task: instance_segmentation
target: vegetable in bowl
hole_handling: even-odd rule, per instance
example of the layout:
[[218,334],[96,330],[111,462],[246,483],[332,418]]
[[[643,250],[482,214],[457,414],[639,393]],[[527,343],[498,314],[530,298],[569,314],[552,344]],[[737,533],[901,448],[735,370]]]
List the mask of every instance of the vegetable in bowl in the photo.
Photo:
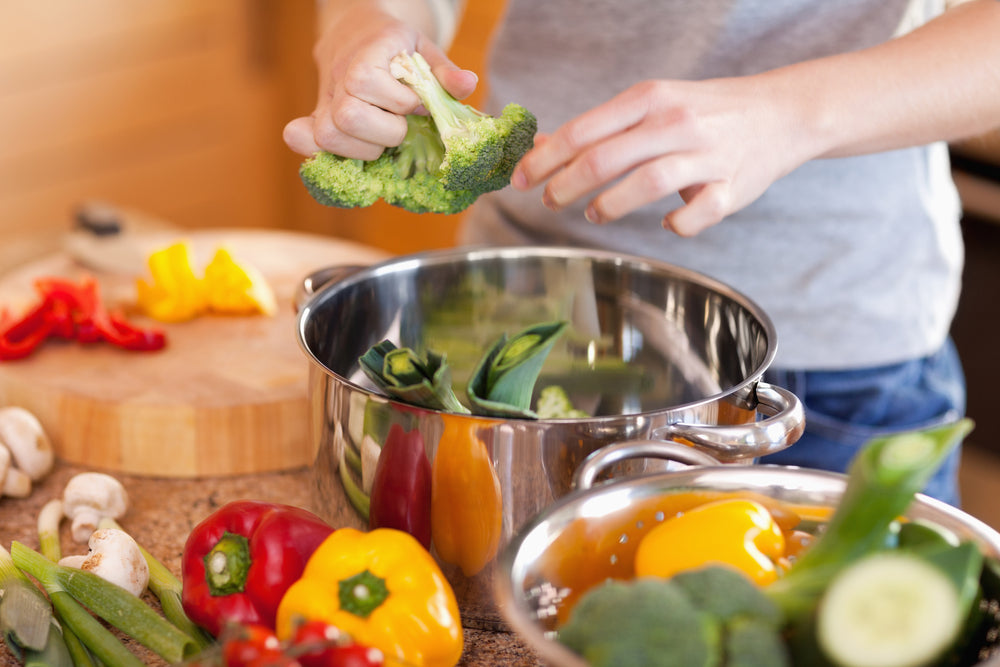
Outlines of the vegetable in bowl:
[[[628,664],[628,657],[642,653],[649,636],[655,642],[665,623],[672,623],[674,605],[637,604],[614,633],[600,631],[612,625],[600,619],[640,588],[647,590],[649,580],[659,587],[685,590],[698,615],[709,618],[710,632],[682,632],[669,650],[652,652],[634,664],[787,665],[897,666],[977,663],[990,653],[988,634],[997,635],[997,620],[982,600],[996,597],[998,565],[971,540],[960,540],[942,527],[902,518],[914,497],[948,453],[973,427],[968,419],[940,427],[872,440],[852,463],[840,503],[827,519],[816,522],[806,547],[790,556],[774,559],[781,574],[770,584],[753,583],[738,559],[726,557],[725,550],[706,550],[704,561],[670,577],[638,577],[634,570],[623,580],[598,583],[582,593],[552,635],[592,665]],[[657,544],[664,560],[676,560],[678,552],[691,552],[692,543]],[[737,599],[741,607],[738,625],[721,621],[717,609],[731,608]],[[733,628],[752,627],[749,647],[738,650],[732,644],[749,635],[733,635]],[[779,516],[786,536],[807,526],[789,523],[788,516]],[[693,577],[703,583],[685,589],[681,582]],[[641,536],[636,554],[656,528]],[[715,531],[705,530],[702,537],[710,543]],[[709,656],[702,662],[691,662],[693,655]],[[658,528],[665,528],[675,519],[667,518]],[[687,531],[689,542],[700,538]],[[688,507],[680,516],[696,514]],[[771,647],[759,654],[761,644]]]

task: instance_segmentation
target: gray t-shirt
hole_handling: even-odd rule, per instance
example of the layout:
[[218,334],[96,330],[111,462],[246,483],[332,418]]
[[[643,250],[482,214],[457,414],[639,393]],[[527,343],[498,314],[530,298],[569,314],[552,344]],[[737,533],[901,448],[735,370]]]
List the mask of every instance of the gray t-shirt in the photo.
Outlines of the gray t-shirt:
[[[602,227],[583,219],[583,203],[557,214],[541,206],[539,190],[525,193],[508,188],[484,197],[471,209],[460,240],[477,244],[552,244],[597,247],[651,257],[705,273],[736,288],[758,303],[776,323],[779,344],[776,369],[845,369],[886,364],[929,354],[944,342],[957,304],[963,259],[958,197],[951,179],[946,145],[938,144],[872,155],[809,162],[775,183],[757,201],[695,237],[684,239],[660,228],[663,213],[681,203],[675,195]],[[654,78],[699,79],[755,73],[793,62],[877,45],[943,11],[943,0],[510,0],[506,18],[496,34],[490,70],[491,111],[515,100],[537,114],[540,131],[547,132],[640,81]]]

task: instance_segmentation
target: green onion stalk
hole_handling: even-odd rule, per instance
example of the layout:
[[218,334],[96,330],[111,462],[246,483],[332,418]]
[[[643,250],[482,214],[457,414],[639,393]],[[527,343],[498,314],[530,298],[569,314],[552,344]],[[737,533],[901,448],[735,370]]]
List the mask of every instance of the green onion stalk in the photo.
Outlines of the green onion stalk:
[[48,594],[52,604],[61,619],[101,663],[118,667],[140,667],[144,664],[122,644],[96,617],[102,619],[172,664],[177,663],[197,653],[199,649],[195,641],[165,618],[156,613],[150,606],[124,589],[90,572],[58,565],[25,545],[15,541],[11,548],[11,556],[17,567],[37,580]]
[[[182,598],[182,583],[166,566],[143,547],[138,545],[141,552],[147,564],[150,574],[148,587],[158,599],[164,615],[172,624],[185,633],[196,643],[199,649],[206,648],[214,643],[212,637],[189,618],[183,609]],[[115,520],[109,517],[103,517],[99,523],[99,527],[120,530],[124,530]]]
[[387,395],[410,404],[431,409],[466,414],[470,411],[459,401],[452,388],[451,372],[444,355],[428,350],[425,358],[421,358],[410,348],[399,348],[389,341],[385,340],[370,348],[359,360],[363,371]]
[[[53,562],[58,562],[62,556],[61,544],[59,531],[61,522],[64,515],[64,505],[62,499],[56,498],[47,502],[39,513],[37,523],[37,530],[39,535],[40,553]],[[64,642],[75,667],[96,667],[96,663],[90,653],[66,622],[60,622]],[[53,609],[53,616],[59,621],[59,613]]]
[[860,558],[884,548],[889,541],[894,522],[907,510],[915,494],[922,490],[949,454],[973,428],[973,422],[968,418],[927,429],[874,438],[855,456],[849,468],[845,490],[836,510],[815,542],[782,577],[767,587],[767,595],[781,607],[787,618],[801,617],[815,606],[829,583],[839,571]]
[[563,321],[538,324],[528,327],[509,338],[504,334],[480,361],[469,380],[467,394],[476,414],[500,417],[537,418],[537,414],[530,409],[533,390],[543,364],[556,341],[568,327],[568,323]]
[[73,662],[52,612],[52,606],[42,593],[16,566],[10,553],[0,546],[0,587],[3,591],[3,596],[0,600],[0,631],[11,652],[25,665],[44,665],[48,667],[72,667]]

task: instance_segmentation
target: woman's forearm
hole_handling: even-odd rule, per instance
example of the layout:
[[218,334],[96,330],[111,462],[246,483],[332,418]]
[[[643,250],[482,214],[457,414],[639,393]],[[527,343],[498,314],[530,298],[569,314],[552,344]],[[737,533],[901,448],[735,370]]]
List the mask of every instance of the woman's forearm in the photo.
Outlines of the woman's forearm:
[[763,75],[764,91],[787,96],[799,106],[797,122],[801,140],[809,143],[815,157],[840,157],[896,149],[943,140],[951,141],[983,133],[1000,126],[1000,15],[999,0],[973,0],[948,11],[918,29],[875,47],[785,67]]

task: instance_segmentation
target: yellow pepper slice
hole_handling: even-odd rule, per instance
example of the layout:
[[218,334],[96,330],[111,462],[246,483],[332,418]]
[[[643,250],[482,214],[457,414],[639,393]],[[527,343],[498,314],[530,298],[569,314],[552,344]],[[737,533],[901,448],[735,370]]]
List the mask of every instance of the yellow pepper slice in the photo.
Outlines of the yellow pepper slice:
[[742,499],[728,499],[706,503],[667,520],[649,531],[640,541],[635,557],[635,576],[649,576],[670,577],[679,572],[712,564],[727,565],[738,569],[759,585],[767,585],[778,577],[777,560],[783,557],[785,550],[785,537],[778,523],[760,502]]
[[210,312],[237,315],[257,314],[272,315],[278,310],[275,296],[264,276],[254,267],[246,263],[238,263],[226,248],[217,248],[201,279],[192,268],[190,247],[187,241],[179,241],[153,253],[147,258],[153,282],[137,279],[137,301],[140,308],[150,317],[165,322],[182,322]]
[[460,659],[463,647],[463,633],[454,593],[435,561],[416,539],[401,530],[382,528],[365,533],[351,528],[341,528],[332,533],[311,556],[300,579],[287,590],[280,603],[277,614],[277,635],[283,639],[293,636],[297,622],[304,620],[321,620],[336,626],[361,643],[381,649],[389,665],[398,661],[414,667],[452,667]]
[[149,316],[164,322],[178,322],[192,319],[204,312],[207,302],[204,284],[196,275],[192,269],[190,248],[187,242],[179,241],[149,255],[148,264],[152,278],[152,284],[142,279],[137,280],[137,298],[139,307]]
[[268,283],[255,267],[247,263],[237,263],[226,248],[218,248],[213,258],[205,270],[204,280],[208,305],[209,309],[217,313],[241,315],[250,315],[258,313],[272,316],[277,310],[276,299]]

